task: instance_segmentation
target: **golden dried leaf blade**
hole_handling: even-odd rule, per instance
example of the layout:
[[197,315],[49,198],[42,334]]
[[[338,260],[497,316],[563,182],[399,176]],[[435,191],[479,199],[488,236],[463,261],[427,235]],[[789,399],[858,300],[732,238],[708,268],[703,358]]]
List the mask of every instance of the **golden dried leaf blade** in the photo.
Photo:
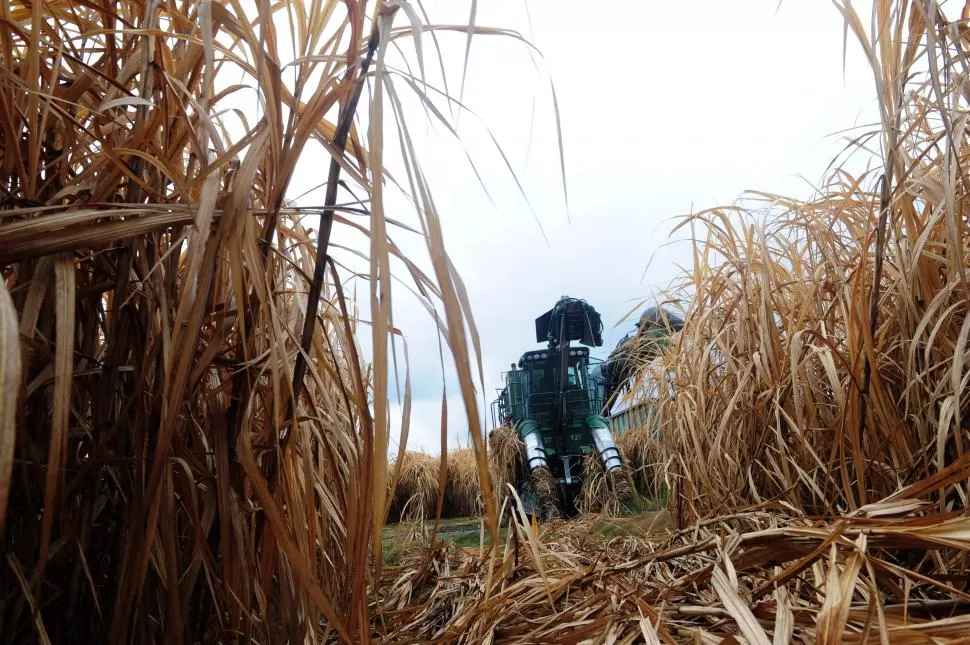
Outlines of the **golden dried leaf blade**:
[[0,540],[4,535],[7,506],[10,493],[16,447],[18,399],[20,395],[22,382],[22,351],[19,332],[18,315],[5,282],[0,279]]

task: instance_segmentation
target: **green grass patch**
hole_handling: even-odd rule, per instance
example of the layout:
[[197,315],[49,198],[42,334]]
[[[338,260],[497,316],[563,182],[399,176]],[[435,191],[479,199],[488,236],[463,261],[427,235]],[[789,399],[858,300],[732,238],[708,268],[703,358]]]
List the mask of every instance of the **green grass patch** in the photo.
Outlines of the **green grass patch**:
[[403,552],[395,546],[389,545],[385,542],[382,552],[383,556],[382,561],[385,566],[396,566],[400,563],[403,556]]

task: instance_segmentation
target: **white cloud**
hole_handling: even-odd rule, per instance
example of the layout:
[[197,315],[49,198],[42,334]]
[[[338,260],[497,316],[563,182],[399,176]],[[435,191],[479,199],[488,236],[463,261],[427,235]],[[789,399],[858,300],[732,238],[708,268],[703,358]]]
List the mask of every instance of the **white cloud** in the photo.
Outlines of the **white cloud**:
[[[417,450],[431,454],[440,454],[442,401],[440,396],[413,400],[407,445],[407,450]],[[460,393],[451,393],[446,397],[448,422],[447,427],[448,444],[450,448],[461,446],[466,447],[470,445],[470,439],[467,432],[467,419]],[[390,458],[397,454],[403,410],[399,404],[394,403],[390,407],[392,441],[390,445]]]

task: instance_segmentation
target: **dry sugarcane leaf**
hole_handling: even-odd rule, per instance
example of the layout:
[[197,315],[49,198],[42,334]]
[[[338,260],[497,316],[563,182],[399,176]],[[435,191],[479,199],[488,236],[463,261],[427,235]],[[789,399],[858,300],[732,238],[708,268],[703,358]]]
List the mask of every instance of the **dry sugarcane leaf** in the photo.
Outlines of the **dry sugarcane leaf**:
[[728,575],[719,568],[715,568],[712,573],[711,584],[727,611],[736,622],[741,632],[750,643],[756,643],[760,645],[770,645],[771,641],[754,615],[738,594],[737,589],[731,585]]
[[10,491],[16,445],[18,398],[21,390],[22,356],[17,313],[5,282],[0,279],[0,539],[3,539],[7,508]]

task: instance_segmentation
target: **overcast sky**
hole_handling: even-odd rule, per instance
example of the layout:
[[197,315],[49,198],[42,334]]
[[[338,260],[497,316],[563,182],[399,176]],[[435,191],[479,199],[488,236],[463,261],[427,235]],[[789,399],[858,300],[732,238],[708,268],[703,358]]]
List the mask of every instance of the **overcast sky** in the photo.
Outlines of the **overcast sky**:
[[[533,320],[564,294],[587,299],[602,315],[606,328],[603,355],[633,326],[630,320],[614,327],[637,302],[663,291],[690,261],[689,246],[667,239],[672,222],[689,212],[734,202],[745,190],[754,189],[807,197],[823,177],[829,162],[844,149],[848,129],[866,127],[877,119],[871,72],[851,34],[844,63],[842,17],[830,1],[786,0],[648,2],[635,0],[599,4],[569,0],[539,0],[526,4],[521,0],[478,2],[478,25],[516,29],[537,46],[541,59],[511,37],[474,37],[463,101],[471,112],[459,118],[460,145],[442,128],[429,125],[414,103],[423,148],[421,157],[444,222],[447,247],[468,289],[482,341],[487,403],[494,399],[502,371],[534,344]],[[409,448],[438,452],[442,380],[435,330],[423,308],[402,289],[395,293],[394,321],[408,339],[414,398]],[[467,424],[448,357],[444,378],[449,398],[449,437],[452,445],[468,445]],[[440,40],[453,94],[458,92],[466,45],[463,34],[446,34]],[[446,0],[426,3],[432,22],[459,23],[467,21],[468,4]],[[550,82],[556,88],[565,154],[568,213],[563,193]],[[319,181],[321,164],[306,164],[291,193]],[[496,138],[524,189],[526,202],[490,137]],[[489,191],[486,195],[465,158],[472,157]],[[409,250],[421,247],[402,234],[396,240]],[[323,199],[313,192],[298,203],[313,204]],[[435,55],[427,37],[424,41],[426,58]],[[366,300],[367,286],[361,282],[358,293]]]

